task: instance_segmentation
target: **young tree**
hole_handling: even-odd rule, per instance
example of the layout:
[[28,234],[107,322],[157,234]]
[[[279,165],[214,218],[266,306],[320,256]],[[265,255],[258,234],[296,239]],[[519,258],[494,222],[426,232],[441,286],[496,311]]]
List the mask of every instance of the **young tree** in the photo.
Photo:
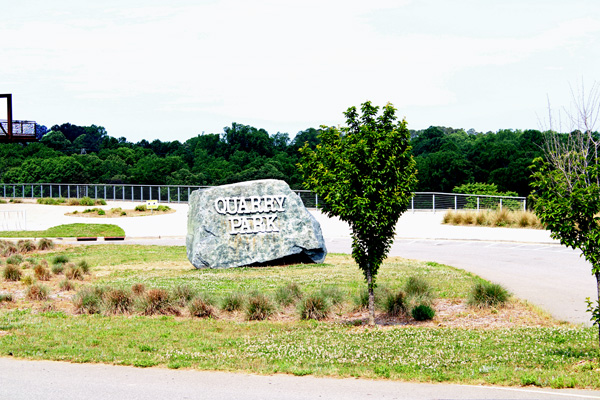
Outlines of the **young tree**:
[[[600,344],[600,216],[600,157],[598,153],[600,142],[595,126],[600,114],[600,86],[594,85],[591,91],[586,94],[582,86],[578,95],[573,95],[573,111],[566,111],[568,124],[567,133],[556,133],[553,129],[552,112],[550,112],[550,129],[546,134],[544,145],[545,160],[541,158],[534,160],[532,188],[534,188],[534,208],[537,215],[550,231],[553,238],[559,239],[562,244],[575,249],[580,249],[584,257],[591,265],[591,269],[596,279],[598,295],[596,306],[587,298],[588,309],[592,314],[592,320],[599,328],[599,339]],[[559,132],[564,128],[559,126]]]
[[302,160],[299,165],[306,187],[316,192],[323,200],[322,209],[325,214],[338,217],[350,225],[352,232],[352,255],[365,276],[369,293],[369,324],[374,326],[374,295],[375,279],[378,269],[388,252],[394,237],[396,224],[401,214],[407,209],[416,179],[415,162],[411,154],[410,137],[406,121],[396,122],[395,108],[389,103],[383,107],[381,116],[377,116],[379,108],[366,101],[361,106],[361,116],[353,106],[344,113],[348,126],[343,128],[323,127],[320,136],[321,143],[312,151],[307,143],[301,150]]

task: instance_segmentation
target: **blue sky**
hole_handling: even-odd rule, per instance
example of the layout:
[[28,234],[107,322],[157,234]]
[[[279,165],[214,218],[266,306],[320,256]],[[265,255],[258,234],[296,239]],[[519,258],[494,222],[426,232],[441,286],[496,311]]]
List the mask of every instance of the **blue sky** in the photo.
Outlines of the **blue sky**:
[[[412,130],[438,125],[482,131],[505,129],[538,129],[547,112],[547,98],[556,109],[570,102],[570,86],[577,87],[583,80],[589,87],[600,78],[600,1],[491,1],[476,0],[370,1],[247,1],[225,0],[202,1],[104,0],[100,2],[57,0],[0,0],[3,18],[0,30],[2,61],[0,65],[0,93],[13,93],[14,118],[34,120],[48,126],[64,123],[103,125],[111,136],[123,136],[134,142],[142,139],[185,140],[200,133],[219,133],[234,121],[266,129],[269,133],[286,132],[291,136],[308,127],[344,124],[343,110],[368,100],[380,105],[391,101]],[[0,99],[0,118],[5,118],[5,103]]]

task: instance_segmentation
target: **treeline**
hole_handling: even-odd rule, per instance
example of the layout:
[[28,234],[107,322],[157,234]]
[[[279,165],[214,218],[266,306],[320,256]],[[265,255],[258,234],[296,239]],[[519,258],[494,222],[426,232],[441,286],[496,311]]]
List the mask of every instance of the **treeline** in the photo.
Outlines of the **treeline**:
[[[193,137],[184,142],[155,140],[132,143],[125,138],[111,138],[103,127],[94,125],[85,127],[67,124],[53,126],[38,143],[0,145],[0,181],[6,183],[28,183],[43,182],[66,183],[112,183],[190,185],[217,185],[257,179],[283,179],[293,188],[302,189],[302,181],[296,165],[300,160],[298,149],[307,143],[312,147],[317,146],[319,130],[312,128],[299,132],[291,139],[287,133],[269,134],[263,129],[235,123],[218,134],[204,134]],[[424,130],[412,132],[413,153],[417,162],[419,181],[417,191],[439,191],[450,192],[458,185],[478,182],[496,184],[499,191],[513,191],[523,196],[529,193],[529,166],[535,157],[541,155],[540,146],[542,135],[539,131],[521,131],[503,130],[496,133],[481,133],[441,127],[431,127]]]

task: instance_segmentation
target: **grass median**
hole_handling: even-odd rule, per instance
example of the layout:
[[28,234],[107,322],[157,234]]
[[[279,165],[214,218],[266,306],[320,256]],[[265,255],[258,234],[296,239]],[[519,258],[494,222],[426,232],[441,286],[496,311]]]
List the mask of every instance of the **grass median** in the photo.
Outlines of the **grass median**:
[[[0,302],[0,356],[80,362],[96,362],[143,367],[159,366],[211,370],[345,377],[377,378],[429,382],[544,386],[558,388],[571,387],[600,389],[600,356],[593,329],[573,326],[555,321],[515,298],[505,306],[483,310],[464,305],[471,287],[482,280],[475,275],[441,264],[394,258],[386,260],[378,275],[379,288],[400,289],[412,275],[430,281],[435,297],[436,316],[432,321],[420,322],[405,319],[381,318],[376,329],[363,325],[366,314],[354,301],[365,287],[361,272],[349,255],[329,255],[325,264],[219,270],[195,270],[186,259],[184,247],[94,245],[90,246],[61,246],[53,250],[27,255],[31,264],[42,260],[51,263],[59,257],[77,261],[84,259],[91,265],[91,274],[78,282],[76,290],[60,291],[56,277],[46,282],[51,291],[50,300],[36,302],[18,297],[27,285],[22,282],[1,282],[0,291],[16,293],[13,302]],[[325,287],[336,287],[346,301],[325,321],[303,321],[294,316],[295,310],[280,305],[268,321],[247,321],[240,313],[219,311],[214,318],[203,319],[184,315],[146,316],[134,311],[121,315],[76,315],[69,300],[79,288],[86,286],[109,286],[128,290],[135,284],[172,290],[184,284],[219,299],[235,291],[258,292],[274,297],[283,284],[295,282],[303,292],[310,293]]]
[[76,223],[70,224],[60,225],[39,231],[0,231],[0,237],[7,238],[39,238],[78,237],[100,237],[125,236],[124,230],[119,226],[111,224],[95,224]]

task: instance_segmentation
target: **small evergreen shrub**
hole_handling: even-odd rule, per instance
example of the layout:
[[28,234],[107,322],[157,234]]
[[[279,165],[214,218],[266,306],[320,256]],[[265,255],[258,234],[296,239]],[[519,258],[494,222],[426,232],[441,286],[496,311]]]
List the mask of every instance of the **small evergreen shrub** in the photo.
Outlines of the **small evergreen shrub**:
[[244,294],[240,292],[233,292],[226,295],[222,300],[221,305],[221,309],[230,312],[242,310],[244,307],[246,299]]
[[130,292],[122,289],[108,289],[104,294],[102,299],[103,301],[103,309],[106,314],[118,314],[129,313],[133,306],[133,300],[132,296]]
[[501,306],[507,301],[510,296],[509,292],[504,287],[499,284],[484,282],[477,282],[472,288],[468,300],[468,305],[479,307],[488,307]]
[[310,295],[303,299],[300,303],[299,307],[299,311],[301,319],[306,320],[310,319],[319,320],[325,319],[329,314],[331,305],[328,300],[326,296],[319,292]]
[[278,288],[275,295],[275,299],[277,303],[284,307],[288,306],[295,303],[303,297],[302,291],[297,283],[291,282],[284,286]]
[[35,266],[34,271],[34,275],[36,279],[43,281],[48,281],[50,278],[51,274],[49,269],[40,264],[39,264]]
[[403,291],[389,292],[384,301],[384,308],[386,313],[391,316],[397,317],[406,313],[407,309],[405,302],[405,294]]
[[51,240],[47,238],[42,238],[38,240],[37,245],[38,249],[41,250],[46,250],[54,248],[54,242]]
[[5,280],[10,281],[19,281],[21,277],[21,271],[18,265],[13,264],[11,263],[7,263],[5,267],[3,268],[2,275]]
[[413,308],[411,314],[414,319],[418,321],[424,321],[433,319],[435,315],[435,311],[431,306],[424,304],[420,304]]
[[25,297],[30,300],[35,300],[39,301],[48,299],[50,291],[45,285],[39,284],[32,284],[26,289],[25,293]]
[[274,306],[272,302],[268,297],[261,293],[254,293],[249,296],[246,307],[246,316],[248,320],[264,320],[268,318],[274,311]]
[[197,296],[188,303],[188,310],[191,316],[202,318],[214,318],[216,315],[215,310],[211,303],[208,299],[203,296]]

